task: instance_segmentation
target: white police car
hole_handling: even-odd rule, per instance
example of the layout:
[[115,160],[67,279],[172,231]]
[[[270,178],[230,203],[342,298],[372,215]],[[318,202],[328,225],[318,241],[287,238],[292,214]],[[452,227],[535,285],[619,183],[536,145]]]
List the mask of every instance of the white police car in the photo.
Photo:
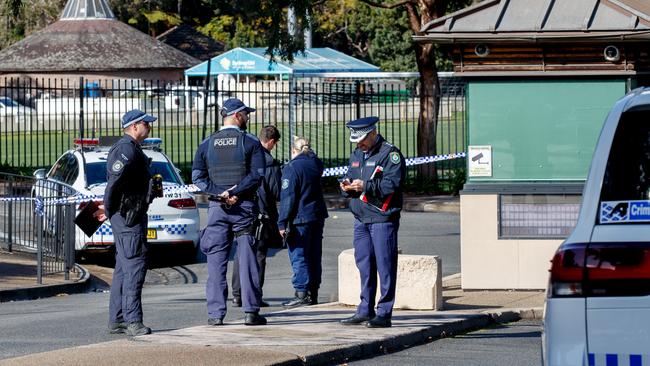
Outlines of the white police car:
[[[199,215],[196,203],[191,193],[184,192],[176,193],[166,192],[162,198],[155,199],[148,209],[148,225],[147,238],[149,244],[156,245],[174,246],[181,250],[195,250],[198,243],[199,229]],[[97,139],[78,140],[74,142],[80,147],[68,151],[61,156],[47,173],[42,169],[35,172],[36,177],[58,182],[67,184],[83,195],[103,195],[106,185],[106,163],[110,146],[100,146]],[[163,188],[179,186],[184,184],[175,167],[165,154],[160,149],[161,139],[149,138],[142,143],[144,154],[151,159],[151,173],[163,175]],[[77,227],[75,237],[75,247],[77,251],[106,250],[113,246],[114,240],[110,222],[106,220],[92,236],[88,237]],[[76,210],[81,210],[86,203],[81,201]],[[54,211],[45,207],[45,216]],[[39,195],[36,190],[33,195]]]
[[583,193],[583,199],[578,222],[573,232],[559,248],[553,257],[544,315],[544,327],[542,341],[544,365],[629,365],[633,366],[650,365],[650,88],[640,88],[631,92],[615,104],[605,121],[595,151]]

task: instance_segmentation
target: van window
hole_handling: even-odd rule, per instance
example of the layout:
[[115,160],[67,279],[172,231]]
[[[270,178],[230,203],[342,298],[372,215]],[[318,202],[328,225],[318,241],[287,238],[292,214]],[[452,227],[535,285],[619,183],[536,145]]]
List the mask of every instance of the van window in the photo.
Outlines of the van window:
[[650,188],[650,111],[636,111],[623,114],[617,128],[608,159],[602,187],[600,201],[649,200]]

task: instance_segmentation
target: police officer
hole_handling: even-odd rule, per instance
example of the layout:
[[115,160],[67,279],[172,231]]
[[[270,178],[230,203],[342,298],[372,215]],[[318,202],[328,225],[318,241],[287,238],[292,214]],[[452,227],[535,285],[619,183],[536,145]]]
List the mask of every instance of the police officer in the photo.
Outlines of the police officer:
[[152,200],[150,189],[151,174],[149,168],[150,161],[143,152],[140,144],[149,134],[151,125],[157,118],[135,108],[122,116],[123,137],[110,149],[107,160],[107,184],[104,195],[104,204],[105,218],[110,220],[115,241],[115,267],[110,292],[109,315],[109,333],[124,333],[133,336],[151,333],[151,329],[143,325],[141,294],[146,272],[147,234],[147,212],[149,204]]
[[321,178],[323,171],[323,164],[310,147],[309,140],[303,137],[298,137],[294,139],[292,150],[292,160],[284,166],[282,173],[282,184],[278,225],[281,235],[288,235],[287,240],[289,256],[293,271],[292,284],[295,290],[295,298],[281,304],[287,308],[317,304],[318,292],[321,281],[322,268],[321,264],[322,256],[322,244],[324,221],[328,216],[322,190]]
[[[340,321],[345,325],[365,324],[369,328],[390,327],[396,287],[397,259],[397,236],[402,205],[403,186],[405,178],[405,162],[400,150],[386,141],[376,130],[377,117],[368,117],[348,122],[347,127],[351,130],[350,141],[356,143],[357,147],[350,157],[349,169],[340,186],[344,196],[353,198],[350,202],[350,208],[355,218],[353,244],[355,251],[355,262],[360,273],[361,283],[360,303],[354,315]],[[377,288],[377,273],[379,274],[380,294],[375,312],[375,296]]]
[[255,196],[265,171],[265,160],[262,146],[256,137],[245,132],[250,113],[256,110],[248,107],[240,99],[232,98],[225,101],[221,113],[223,120],[223,127],[201,143],[194,158],[192,169],[192,181],[203,191],[211,195],[211,201],[209,206],[207,227],[201,232],[200,247],[207,257],[208,273],[206,292],[209,325],[223,325],[223,319],[226,314],[226,300],[228,292],[226,275],[229,251],[234,240],[237,244],[243,305],[246,325],[266,325],[266,319],[259,314],[261,295],[258,264],[256,258],[256,241],[253,236],[253,224],[258,213],[258,209]]
[[[257,191],[259,212],[258,219],[262,224],[262,237],[258,240],[257,253],[257,260],[259,267],[259,278],[260,290],[262,291],[265,275],[266,260],[268,249],[281,247],[282,243],[282,239],[279,235],[277,227],[278,212],[277,207],[277,203],[280,198],[281,165],[279,161],[273,158],[271,152],[275,147],[281,136],[279,130],[274,125],[267,125],[262,128],[258,136],[262,146],[265,158],[265,175],[260,186]],[[241,294],[241,289],[239,273],[239,261],[236,255],[233,265],[232,283],[233,293],[233,306],[238,307],[242,307]],[[270,305],[263,300],[259,302],[261,307],[267,307]]]

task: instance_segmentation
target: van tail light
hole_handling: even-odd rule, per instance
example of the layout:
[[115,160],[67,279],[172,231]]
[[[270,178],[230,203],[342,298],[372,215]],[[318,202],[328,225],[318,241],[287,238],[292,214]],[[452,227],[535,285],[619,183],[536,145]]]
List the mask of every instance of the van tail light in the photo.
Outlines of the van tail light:
[[549,297],[572,297],[645,296],[650,295],[650,243],[640,242],[642,243],[600,243],[563,245],[557,251],[552,262],[549,291]]
[[179,209],[195,209],[196,207],[196,203],[194,199],[192,198],[185,198],[181,199],[173,199],[168,202],[168,206]]
[[579,297],[583,296],[583,285],[585,272],[584,263],[584,257],[586,250],[586,245],[582,244],[572,244],[568,245],[562,245],[556,252],[553,258],[550,273],[550,279],[548,297]]

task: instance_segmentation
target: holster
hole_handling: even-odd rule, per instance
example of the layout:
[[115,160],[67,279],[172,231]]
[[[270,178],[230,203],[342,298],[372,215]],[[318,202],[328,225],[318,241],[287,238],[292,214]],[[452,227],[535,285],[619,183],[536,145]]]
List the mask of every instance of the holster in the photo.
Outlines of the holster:
[[121,215],[125,218],[125,223],[128,227],[132,227],[139,222],[148,209],[148,204],[146,203],[147,197],[140,195],[123,195],[120,203],[120,207],[119,211]]
[[233,236],[236,238],[240,236],[253,234],[255,229],[254,230],[255,224],[255,220],[254,223],[238,231],[234,231]]

